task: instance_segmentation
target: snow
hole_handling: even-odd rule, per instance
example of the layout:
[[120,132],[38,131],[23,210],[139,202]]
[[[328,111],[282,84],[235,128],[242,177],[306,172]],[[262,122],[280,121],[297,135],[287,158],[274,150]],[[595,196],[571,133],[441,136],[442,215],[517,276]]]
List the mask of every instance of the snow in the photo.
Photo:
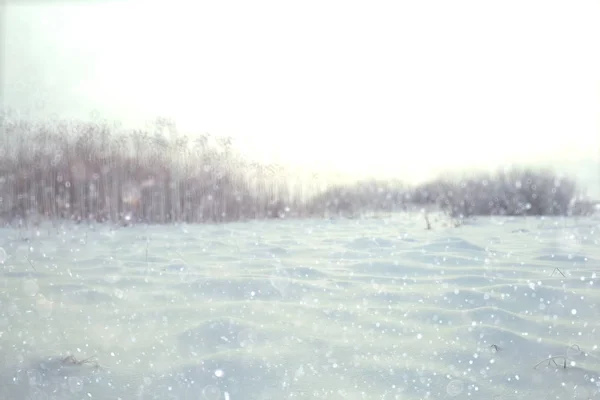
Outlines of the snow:
[[121,227],[47,224],[36,228],[0,229],[0,399],[443,399],[600,399],[600,218],[480,218],[459,227],[446,227],[435,221],[430,231],[419,214],[401,214],[383,218],[351,220],[312,220],[260,221],[219,225],[166,225]]

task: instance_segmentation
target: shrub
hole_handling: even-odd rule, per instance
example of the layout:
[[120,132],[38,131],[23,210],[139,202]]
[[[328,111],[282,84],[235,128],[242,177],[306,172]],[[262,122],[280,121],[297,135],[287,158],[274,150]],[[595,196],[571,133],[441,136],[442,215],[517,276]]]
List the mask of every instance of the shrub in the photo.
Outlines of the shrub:
[[[2,125],[4,146],[0,161],[0,218],[7,220],[37,218],[58,218],[106,220],[126,222],[131,221],[160,222],[185,221],[189,222],[220,221],[279,216],[285,207],[294,206],[297,201],[290,191],[290,181],[284,182],[277,176],[283,173],[281,167],[247,162],[233,152],[231,139],[201,135],[193,140],[176,132],[172,123],[163,119],[157,120],[155,131],[119,131],[106,123],[52,121],[52,123],[37,124],[3,116]],[[302,192],[295,197],[305,197]]]
[[315,174],[309,179],[294,176],[280,166],[250,162],[237,153],[230,138],[199,135],[193,139],[178,133],[173,122],[165,119],[157,119],[152,129],[127,131],[106,123],[54,121],[35,123],[0,113],[3,146],[0,150],[0,219],[6,221],[39,220],[43,218],[107,221],[125,223],[138,222],[157,223],[178,222],[217,222],[261,218],[306,217],[355,217],[371,212],[394,212],[418,206],[438,206],[455,219],[478,215],[552,215],[585,214],[594,211],[597,205],[580,196],[572,179],[562,177],[547,169],[514,169],[493,174],[477,174],[453,179],[447,176],[409,188],[398,181],[365,180],[347,184],[327,184]]
[[468,217],[476,215],[567,215],[580,209],[573,209],[574,201],[578,195],[576,183],[573,179],[562,177],[549,169],[514,168],[509,170],[502,170],[492,174],[482,173],[460,179],[440,178],[432,182],[422,185],[415,190],[412,198],[415,202],[428,203],[434,203],[453,217]]

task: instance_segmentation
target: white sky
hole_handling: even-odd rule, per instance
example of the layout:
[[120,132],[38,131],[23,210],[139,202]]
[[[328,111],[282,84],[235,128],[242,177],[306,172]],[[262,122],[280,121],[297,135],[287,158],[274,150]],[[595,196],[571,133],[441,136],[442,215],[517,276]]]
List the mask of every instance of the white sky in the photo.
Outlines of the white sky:
[[4,61],[4,100],[7,106],[62,116],[88,117],[95,109],[101,116],[137,125],[159,116],[173,117],[181,131],[223,133],[256,144],[261,152],[292,164],[316,168],[330,168],[352,173],[393,175],[417,179],[445,168],[480,167],[512,162],[549,162],[567,165],[577,160],[598,161],[600,146],[600,2],[593,0],[449,0],[340,1],[320,0],[286,1],[120,1],[21,3],[9,0]]

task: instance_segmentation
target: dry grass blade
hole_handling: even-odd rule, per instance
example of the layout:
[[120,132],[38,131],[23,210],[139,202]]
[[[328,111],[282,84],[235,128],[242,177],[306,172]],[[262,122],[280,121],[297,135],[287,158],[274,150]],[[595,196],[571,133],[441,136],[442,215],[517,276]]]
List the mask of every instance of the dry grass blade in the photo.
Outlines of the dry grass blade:
[[[568,354],[569,350],[574,349],[579,353],[581,353],[581,349],[579,345],[575,344],[574,345],[568,346],[565,351],[565,355],[552,356],[541,361],[534,366],[534,370],[535,369],[547,361],[547,367],[554,363],[554,366],[565,369],[567,368]],[[557,363],[557,360],[559,360],[562,359],[561,364]]]
[[430,230],[432,229],[429,218],[427,214],[425,214],[424,217],[426,224],[426,230]]
[[[535,369],[545,362],[547,362],[547,366],[550,366],[552,362],[556,367],[561,367],[565,369],[566,369],[567,365],[567,358],[564,356],[554,356],[543,360],[534,366],[534,370]],[[560,365],[555,361],[558,359],[563,359],[563,361],[562,365]]]
[[62,363],[66,365],[72,365],[77,366],[90,365],[95,368],[99,368],[99,365],[96,360],[96,357],[94,356],[89,357],[85,359],[80,360],[76,359],[73,355],[69,355],[61,360]]
[[28,258],[27,259],[27,260],[29,263],[32,269],[37,272],[37,271],[31,260]]
[[554,269],[551,275],[552,276],[556,273],[554,272],[559,272],[564,278],[565,276],[564,274],[558,267]]

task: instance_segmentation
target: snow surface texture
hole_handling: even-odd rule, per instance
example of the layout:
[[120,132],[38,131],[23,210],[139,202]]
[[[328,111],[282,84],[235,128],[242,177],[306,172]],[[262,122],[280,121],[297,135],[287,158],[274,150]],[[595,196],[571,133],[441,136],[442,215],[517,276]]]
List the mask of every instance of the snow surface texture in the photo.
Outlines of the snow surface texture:
[[600,399],[600,218],[483,218],[458,228],[435,226],[427,231],[421,215],[395,215],[392,219],[273,221],[213,225],[141,226],[122,228],[76,225],[0,230],[0,399],[442,399]]

